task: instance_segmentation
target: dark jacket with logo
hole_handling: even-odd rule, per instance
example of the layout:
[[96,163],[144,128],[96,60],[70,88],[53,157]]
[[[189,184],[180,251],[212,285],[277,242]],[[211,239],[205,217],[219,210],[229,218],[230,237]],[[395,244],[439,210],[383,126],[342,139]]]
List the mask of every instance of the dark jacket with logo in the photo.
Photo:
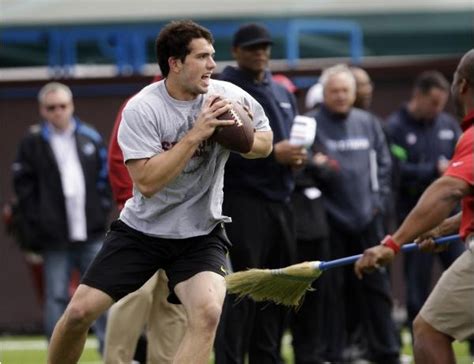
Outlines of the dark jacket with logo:
[[458,139],[461,133],[460,127],[455,119],[447,113],[442,112],[432,120],[415,120],[404,105],[399,110],[388,117],[386,130],[395,164],[397,199],[398,219],[402,220],[414,206],[423,192],[439,175],[437,164],[440,159],[451,159]]
[[[21,213],[23,226],[26,231],[24,247],[35,251],[61,249],[66,248],[70,242],[65,202],[59,169],[52,149],[50,145],[50,132],[45,122],[31,127],[27,136],[21,141],[13,167],[13,173],[14,187]],[[107,153],[101,137],[96,130],[76,119],[76,126],[75,135],[78,155],[83,171],[85,182],[86,202],[86,219],[88,240],[93,240],[104,234],[106,228],[107,218],[111,205],[111,196],[106,165]]]
[[[288,201],[294,186],[294,178],[291,168],[277,162],[272,153],[268,158],[248,160],[232,152],[226,165],[224,187],[225,191],[236,191],[243,190],[274,201]],[[266,72],[263,82],[257,84],[250,75],[234,67],[228,66],[223,70],[220,79],[230,82],[242,88],[255,98],[262,106],[269,120],[273,135],[273,143],[289,138],[294,118],[297,114],[296,100],[292,94],[282,86],[273,81],[270,72]]]
[[[318,196],[318,190],[320,194],[321,181],[330,179],[337,171],[328,163],[322,166],[318,166],[311,162],[312,154],[310,150],[308,157],[308,163],[303,169],[298,171],[295,175],[295,188],[291,199],[294,212],[297,217],[296,222],[296,232],[298,240],[309,241],[314,241],[318,239],[327,238],[329,235],[329,229],[324,204],[324,196]],[[315,195],[311,196],[306,190],[313,189]]]
[[374,115],[361,109],[354,108],[346,115],[334,114],[323,105],[320,110],[308,115],[315,117],[318,124],[314,150],[324,152],[329,158],[337,163],[337,172],[332,174],[322,184],[324,200],[327,214],[340,229],[355,233],[362,231],[372,222],[377,215],[385,210],[390,195],[391,185],[391,159],[384,134],[380,124]]

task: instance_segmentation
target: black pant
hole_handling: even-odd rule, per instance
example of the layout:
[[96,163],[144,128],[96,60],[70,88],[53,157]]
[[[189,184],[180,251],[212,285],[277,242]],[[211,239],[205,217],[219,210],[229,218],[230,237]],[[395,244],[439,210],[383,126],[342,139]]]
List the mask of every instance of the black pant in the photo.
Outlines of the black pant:
[[[224,213],[232,218],[233,222],[226,226],[229,239],[233,245],[230,254],[232,266],[235,272],[249,268],[277,268],[286,266],[294,263],[296,254],[294,220],[290,205],[286,203],[270,201],[253,195],[238,193],[226,193],[223,206]],[[245,299],[237,301],[235,296],[227,295],[216,338],[215,349],[216,364],[233,363],[244,363],[245,352],[248,352],[250,364],[274,364],[279,362],[279,351],[280,343],[289,309],[268,302],[256,303],[249,299]]]
[[[293,338],[292,342],[294,352],[295,364],[317,364],[325,362],[324,355],[327,345],[325,329],[332,323],[326,320],[326,311],[328,310],[327,297],[328,282],[323,275],[320,279],[316,280],[311,287],[315,290],[306,293],[302,305],[296,310],[291,313],[290,326]],[[324,237],[312,240],[297,240],[298,261],[310,261],[314,260],[325,261],[329,259],[328,239]]]
[[[326,334],[329,341],[326,356],[327,360],[338,362],[342,362],[342,354],[347,342],[347,321],[345,304],[352,305],[350,312],[355,312],[360,323],[368,345],[368,359],[377,363],[399,363],[399,351],[400,347],[395,326],[391,316],[392,303],[389,276],[385,268],[366,275],[360,281],[356,277],[351,266],[329,270],[319,279],[327,279],[331,287],[328,291],[329,300],[327,313],[330,324],[327,328]],[[362,253],[364,249],[379,243],[383,233],[382,220],[377,218],[366,228],[359,233],[352,233],[344,231],[329,217],[330,229],[330,250],[332,259]]]

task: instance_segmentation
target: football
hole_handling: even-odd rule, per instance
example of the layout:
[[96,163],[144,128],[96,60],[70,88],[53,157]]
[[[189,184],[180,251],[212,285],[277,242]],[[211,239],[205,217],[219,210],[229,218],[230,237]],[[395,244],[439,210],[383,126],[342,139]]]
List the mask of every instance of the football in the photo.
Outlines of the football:
[[228,126],[221,126],[216,128],[214,133],[211,137],[211,139],[226,148],[239,153],[248,153],[252,148],[254,140],[254,130],[253,121],[250,115],[240,103],[232,101],[232,108],[227,112],[218,116],[218,119],[223,120],[235,120],[235,124]]

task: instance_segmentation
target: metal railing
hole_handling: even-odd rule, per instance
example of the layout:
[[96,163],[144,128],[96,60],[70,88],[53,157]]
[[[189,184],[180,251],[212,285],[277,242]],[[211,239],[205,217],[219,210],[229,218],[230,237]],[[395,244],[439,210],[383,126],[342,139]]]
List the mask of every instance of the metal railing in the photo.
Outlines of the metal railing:
[[[102,56],[109,58],[116,66],[118,75],[138,73],[142,72],[147,60],[147,45],[150,40],[155,38],[161,25],[131,25],[123,24],[114,26],[106,25],[77,26],[30,28],[5,28],[0,33],[0,42],[4,44],[11,44],[46,45],[48,64],[51,74],[68,77],[73,74],[74,67],[78,62],[78,47],[81,42],[94,43],[98,48]],[[299,49],[302,36],[309,33],[314,34],[346,34],[348,38],[351,63],[359,63],[363,55],[363,36],[361,28],[357,22],[341,20],[321,20],[293,19],[291,20],[275,20],[263,21],[273,36],[282,38],[286,44],[286,58],[288,66],[292,68],[298,64],[300,57]],[[210,29],[216,39],[225,37],[230,38],[241,24],[240,22],[208,22],[200,23]]]

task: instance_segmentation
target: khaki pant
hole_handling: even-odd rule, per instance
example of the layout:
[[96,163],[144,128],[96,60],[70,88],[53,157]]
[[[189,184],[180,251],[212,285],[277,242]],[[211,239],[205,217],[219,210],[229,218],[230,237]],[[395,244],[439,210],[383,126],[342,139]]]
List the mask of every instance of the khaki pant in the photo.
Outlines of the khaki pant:
[[421,310],[420,314],[422,318],[437,330],[460,341],[470,338],[474,335],[474,254],[473,248],[467,250],[460,256],[456,260],[442,275]]
[[184,335],[186,324],[186,317],[183,305],[168,304],[167,299],[169,291],[167,285],[168,280],[164,271],[160,270],[138,290],[129,294],[113,305],[109,311],[105,342],[104,359],[104,364],[131,364],[138,339],[146,325],[146,333],[148,342],[147,349],[147,364],[161,364],[172,363],[174,357]]

